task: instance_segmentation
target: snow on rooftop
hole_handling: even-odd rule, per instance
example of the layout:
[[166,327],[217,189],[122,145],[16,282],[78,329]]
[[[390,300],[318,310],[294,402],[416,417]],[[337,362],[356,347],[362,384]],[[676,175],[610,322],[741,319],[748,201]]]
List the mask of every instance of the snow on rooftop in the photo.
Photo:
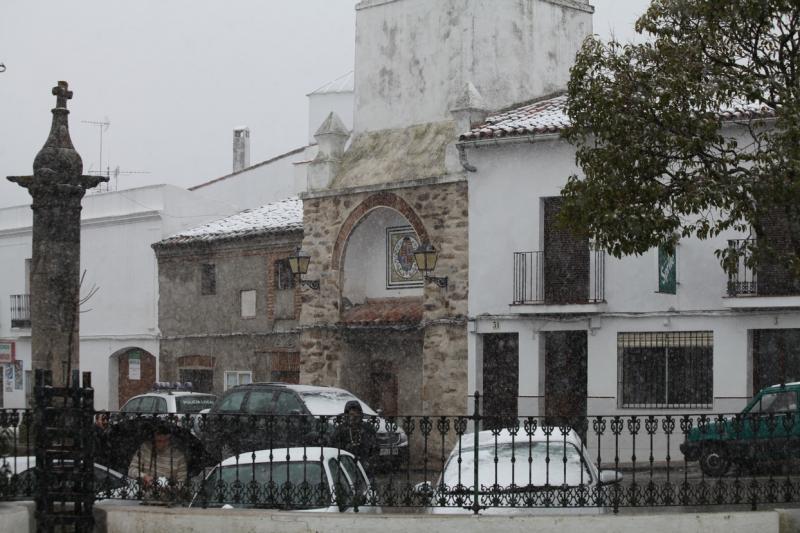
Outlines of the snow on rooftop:
[[354,91],[354,71],[350,71],[344,75],[328,83],[308,94],[308,96],[322,94],[352,92]]
[[[487,118],[484,124],[460,135],[460,140],[465,141],[489,138],[496,138],[540,134],[557,133],[569,126],[570,120],[566,113],[567,96],[564,94],[525,105],[520,106]],[[717,112],[723,121],[743,119],[758,116],[769,116],[773,110],[762,104],[740,100],[722,108]]]
[[204,224],[169,237],[157,244],[165,245],[224,240],[249,236],[303,230],[303,203],[299,198],[289,198],[253,209],[249,209],[228,217]]

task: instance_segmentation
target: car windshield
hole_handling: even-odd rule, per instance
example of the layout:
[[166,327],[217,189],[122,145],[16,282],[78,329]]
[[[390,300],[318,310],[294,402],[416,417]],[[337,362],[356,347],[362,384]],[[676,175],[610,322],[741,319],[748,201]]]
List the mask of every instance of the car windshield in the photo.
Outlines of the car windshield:
[[208,477],[204,485],[205,494],[210,504],[230,504],[243,507],[306,509],[331,506],[331,497],[326,474],[320,461],[297,461],[231,465],[216,468]]
[[[534,442],[529,444],[526,440],[514,443],[502,443],[485,445],[478,448],[478,469],[479,483],[485,487],[496,485],[505,488],[514,485],[518,487],[551,485],[556,486],[567,485],[574,486],[591,483],[592,478],[588,467],[582,459],[579,450],[571,443],[553,442]],[[461,460],[460,469],[458,455],[451,456],[445,468],[441,481],[451,489],[459,485],[469,487],[474,484],[474,473],[475,461],[474,448],[463,448],[460,456]]]
[[314,390],[312,391],[303,391],[299,392],[309,411],[312,415],[319,416],[334,416],[343,414],[344,408],[347,402],[353,400],[359,401],[365,415],[374,416],[378,415],[370,407],[350,393],[345,391],[337,390]]
[[759,400],[755,402],[749,411],[751,413],[774,413],[792,411],[797,411],[797,394],[793,391],[784,391],[786,392],[768,393],[763,394]]
[[210,409],[213,405],[216,399],[216,397],[212,395],[188,395],[176,397],[176,405],[177,413],[182,414],[195,414],[204,409]]

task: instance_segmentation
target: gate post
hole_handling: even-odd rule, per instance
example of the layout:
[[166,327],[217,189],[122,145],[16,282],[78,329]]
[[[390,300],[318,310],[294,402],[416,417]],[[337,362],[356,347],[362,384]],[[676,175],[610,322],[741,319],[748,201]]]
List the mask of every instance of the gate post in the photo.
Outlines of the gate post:
[[94,409],[90,373],[83,373],[83,384],[81,388],[78,370],[73,370],[69,387],[52,387],[52,372],[38,368],[35,375],[34,402],[35,469],[36,477],[35,497],[37,533],[65,532],[90,533],[94,528],[93,507],[95,497],[94,476]]

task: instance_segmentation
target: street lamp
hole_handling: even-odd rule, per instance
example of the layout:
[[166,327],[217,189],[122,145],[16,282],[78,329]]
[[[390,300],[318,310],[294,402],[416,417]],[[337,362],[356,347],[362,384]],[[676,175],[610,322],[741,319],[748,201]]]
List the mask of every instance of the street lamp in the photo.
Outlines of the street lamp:
[[319,280],[303,280],[301,276],[307,274],[310,261],[310,257],[306,254],[298,247],[294,255],[288,257],[289,266],[292,274],[298,276],[298,278],[300,285],[305,285],[312,289],[317,290],[321,289]]
[[433,245],[429,243],[425,243],[420,245],[414,252],[415,261],[418,269],[423,275],[425,280],[434,282],[439,288],[448,288],[448,277],[436,277],[428,275],[435,269],[438,257],[438,252]]

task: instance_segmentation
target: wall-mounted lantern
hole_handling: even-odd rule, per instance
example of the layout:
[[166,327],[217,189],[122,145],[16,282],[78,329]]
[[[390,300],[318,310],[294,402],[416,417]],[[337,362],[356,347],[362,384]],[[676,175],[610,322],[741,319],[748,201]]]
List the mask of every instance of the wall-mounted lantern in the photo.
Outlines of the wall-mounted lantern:
[[298,278],[300,285],[305,285],[310,288],[316,290],[320,289],[320,280],[303,280],[301,276],[307,274],[310,261],[310,257],[306,254],[298,247],[295,254],[288,257],[289,266],[292,274],[298,276]]
[[425,243],[420,245],[414,252],[415,261],[418,269],[423,275],[425,280],[434,282],[439,288],[448,288],[448,277],[436,277],[428,275],[435,269],[438,258],[438,252],[433,245],[429,243]]

